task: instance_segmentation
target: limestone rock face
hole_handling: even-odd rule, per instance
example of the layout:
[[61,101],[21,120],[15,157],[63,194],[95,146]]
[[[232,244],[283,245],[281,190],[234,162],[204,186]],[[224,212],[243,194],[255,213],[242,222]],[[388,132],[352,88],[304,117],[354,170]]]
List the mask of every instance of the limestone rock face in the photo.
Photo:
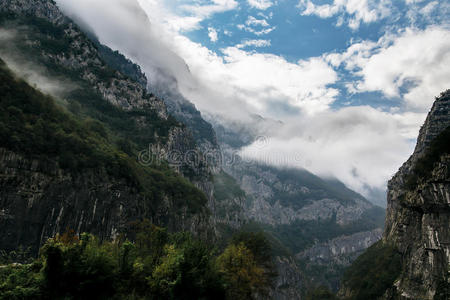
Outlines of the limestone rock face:
[[425,178],[420,178],[416,187],[408,188],[405,185],[419,159],[423,157],[431,144],[436,137],[450,126],[450,90],[446,90],[435,102],[425,122],[420,131],[414,153],[389,182],[388,187],[388,204],[385,230],[383,239],[394,244],[403,255],[404,259],[404,265],[400,278],[396,281],[394,289],[401,299],[432,299],[442,294],[442,288],[449,294],[450,250],[450,157],[449,153],[440,156],[440,161],[434,164],[431,173]]
[[178,208],[167,195],[162,202],[157,204],[146,198],[124,181],[108,176],[107,172],[89,170],[75,175],[65,171],[52,161],[41,161],[22,156],[10,151],[0,148],[0,245],[3,250],[13,250],[20,246],[31,247],[34,253],[50,237],[68,230],[73,230],[78,234],[84,232],[90,232],[97,235],[102,239],[113,239],[127,230],[133,221],[138,221],[145,218],[160,226],[164,226],[174,231],[190,231],[206,236],[210,230],[208,221],[209,215],[205,208],[203,212],[193,215],[189,213],[187,207]]

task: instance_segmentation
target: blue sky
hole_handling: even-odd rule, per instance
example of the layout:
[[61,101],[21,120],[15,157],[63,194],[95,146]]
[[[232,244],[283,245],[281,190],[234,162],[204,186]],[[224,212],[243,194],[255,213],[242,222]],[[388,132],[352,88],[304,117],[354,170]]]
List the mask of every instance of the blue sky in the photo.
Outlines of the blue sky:
[[290,166],[304,167],[318,175],[336,177],[355,190],[367,195],[374,189],[384,190],[387,181],[411,154],[418,132],[436,96],[442,91],[450,87],[450,5],[449,1],[412,0],[190,0],[55,0],[65,12],[89,25],[103,43],[121,52],[140,65],[145,72],[151,85],[161,79],[161,70],[176,80],[180,92],[195,105],[205,117],[216,120],[239,122],[252,127],[251,115],[256,114],[283,122],[283,127],[271,128],[269,121],[265,128],[253,128],[266,137],[267,143],[263,149],[256,144],[240,150],[242,155],[274,165],[281,161]]
[[[388,32],[400,31],[405,28],[423,29],[431,25],[448,26],[449,5],[440,3],[436,1],[395,1],[384,3],[386,12],[379,14],[374,21],[365,21],[363,16],[358,26],[350,26],[351,19],[358,20],[357,13],[349,13],[345,12],[346,1],[305,1],[291,0],[269,1],[258,1],[266,4],[267,8],[259,9],[249,1],[237,1],[236,9],[231,9],[214,15],[199,22],[198,27],[191,30],[181,30],[181,33],[191,40],[204,46],[222,56],[221,49],[243,44],[247,41],[263,41],[260,46],[249,44],[244,47],[247,51],[272,54],[283,57],[286,61],[294,63],[299,60],[324,55],[333,52],[343,52],[353,43],[360,41],[377,41]],[[381,91],[366,92],[356,95],[345,90],[345,83],[353,80],[352,75],[341,67],[337,69],[341,79],[331,85],[340,91],[339,95],[331,105],[334,109],[342,106],[367,104],[387,111],[392,107],[402,107],[401,94],[408,92],[408,83],[401,87],[400,95],[396,97],[386,97]],[[340,2],[344,3],[340,11],[328,17],[324,17],[314,13],[305,13],[308,2],[317,5],[316,10],[325,5],[336,5]],[[184,5],[208,5],[215,1],[191,1],[173,1],[168,6],[172,7],[176,13],[182,16],[192,16],[188,9],[184,9]],[[367,2],[368,10],[376,15],[379,3],[370,7],[370,1],[358,1],[362,3]],[[215,37],[211,38],[211,31],[215,32]],[[364,11],[364,3],[359,8]],[[264,30],[270,31],[264,34]]]

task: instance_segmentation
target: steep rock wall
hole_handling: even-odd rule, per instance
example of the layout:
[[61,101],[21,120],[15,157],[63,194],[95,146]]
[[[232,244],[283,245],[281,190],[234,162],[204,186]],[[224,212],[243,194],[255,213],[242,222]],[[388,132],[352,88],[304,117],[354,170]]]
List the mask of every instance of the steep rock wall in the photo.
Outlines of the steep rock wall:
[[101,170],[91,170],[76,174],[69,173],[62,169],[53,161],[44,161],[27,158],[7,150],[0,148],[0,244],[4,250],[13,250],[19,246],[32,247],[34,253],[49,237],[72,229],[78,234],[84,232],[91,232],[103,239],[113,239],[126,232],[133,221],[138,221],[145,218],[160,226],[164,226],[174,231],[190,231],[206,237],[211,234],[208,224],[209,213],[204,208],[203,213],[191,214],[188,207],[177,207],[167,195],[162,203],[155,203],[150,199],[143,196],[125,181],[110,177],[107,173]]
[[407,182],[417,163],[425,154],[436,137],[450,126],[450,91],[446,90],[435,102],[425,122],[420,131],[414,153],[389,182],[388,187],[388,205],[385,230],[383,239],[394,244],[403,255],[404,263],[400,278],[396,282],[394,288],[399,297],[406,299],[432,299],[442,293],[441,289],[445,288],[450,294],[449,284],[450,262],[450,154],[442,155],[439,162],[435,163],[430,174],[425,178],[420,178],[417,185],[411,188],[407,188]]

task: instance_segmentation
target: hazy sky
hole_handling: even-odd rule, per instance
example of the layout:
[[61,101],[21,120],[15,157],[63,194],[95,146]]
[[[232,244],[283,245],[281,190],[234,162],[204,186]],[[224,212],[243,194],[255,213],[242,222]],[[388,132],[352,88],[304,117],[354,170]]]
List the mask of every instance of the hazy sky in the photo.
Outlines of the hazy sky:
[[242,150],[244,155],[277,164],[280,160],[290,165],[304,167],[319,175],[336,177],[352,188],[366,195],[369,189],[384,189],[387,180],[410,155],[419,129],[434,99],[443,90],[450,87],[450,28],[448,20],[450,4],[446,1],[400,0],[396,1],[348,0],[245,0],[55,0],[65,12],[87,25],[96,33],[102,42],[120,51],[142,66],[151,82],[160,76],[161,70],[177,79],[180,91],[205,114],[220,115],[225,118],[245,120],[252,113],[282,121],[285,125],[269,134],[262,148],[259,142]]

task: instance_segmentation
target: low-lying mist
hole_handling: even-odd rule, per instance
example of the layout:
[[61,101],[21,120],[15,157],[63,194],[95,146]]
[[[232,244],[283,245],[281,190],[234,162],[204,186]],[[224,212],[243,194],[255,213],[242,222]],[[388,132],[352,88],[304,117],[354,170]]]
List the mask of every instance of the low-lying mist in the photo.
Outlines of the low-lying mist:
[[69,79],[65,77],[55,77],[50,75],[46,67],[36,62],[31,61],[27,55],[21,52],[15,43],[23,43],[26,39],[27,28],[22,26],[19,30],[11,28],[0,28],[0,57],[17,76],[23,79],[36,88],[47,94],[55,96],[58,98],[64,98],[65,95],[78,87]]

